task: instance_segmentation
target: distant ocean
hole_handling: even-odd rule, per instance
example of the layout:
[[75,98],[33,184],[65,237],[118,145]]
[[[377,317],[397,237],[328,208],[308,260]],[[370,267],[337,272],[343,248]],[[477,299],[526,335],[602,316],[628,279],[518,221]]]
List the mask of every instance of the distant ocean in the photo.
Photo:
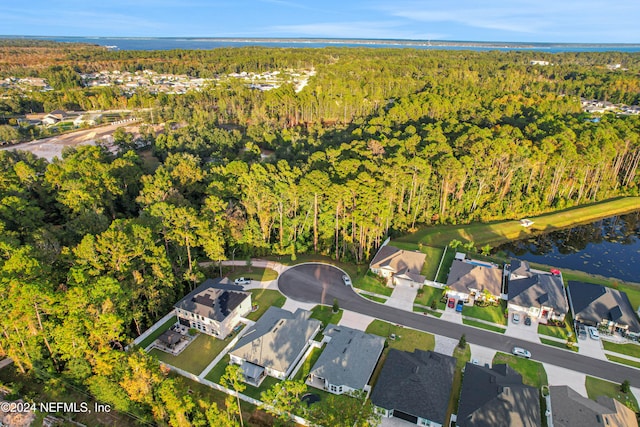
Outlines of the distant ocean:
[[225,47],[237,47],[256,46],[280,48],[309,48],[342,47],[393,48],[407,48],[433,50],[465,50],[486,51],[493,50],[508,51],[521,50],[553,53],[566,52],[604,52],[608,51],[629,52],[640,52],[640,44],[583,44],[537,43],[490,42],[454,41],[422,41],[400,40],[334,39],[285,39],[263,38],[194,38],[178,37],[156,38],[119,37],[115,38],[105,37],[54,37],[32,36],[0,36],[0,38],[13,38],[47,40],[63,42],[75,42],[86,43],[109,47],[115,50],[134,50],[211,49]]

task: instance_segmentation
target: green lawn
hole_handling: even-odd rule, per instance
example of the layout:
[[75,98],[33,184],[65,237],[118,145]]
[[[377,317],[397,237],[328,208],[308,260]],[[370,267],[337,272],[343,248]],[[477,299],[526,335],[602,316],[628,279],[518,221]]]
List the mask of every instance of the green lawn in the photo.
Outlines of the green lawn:
[[261,396],[260,397],[261,393],[269,389],[282,380],[280,380],[273,377],[266,376],[262,383],[261,383],[260,387],[255,387],[245,383],[246,389],[242,393],[246,395],[254,398],[260,400]]
[[300,380],[304,381],[322,353],[324,346],[321,348],[314,348],[294,377],[293,380]]
[[167,330],[174,324],[177,322],[177,317],[173,316],[152,333],[146,338],[140,342],[139,347],[144,349],[152,343],[163,333]]
[[443,310],[446,308],[446,304],[442,302],[443,290],[435,287],[424,285],[418,292],[416,299],[414,300],[414,304],[419,304],[424,306],[431,307],[431,304],[435,299],[437,308]]
[[453,262],[455,258],[456,250],[448,249],[444,255],[444,260],[443,258],[442,263],[440,266],[436,280],[439,283],[447,283],[447,278]]
[[428,308],[424,308],[414,305],[413,308],[413,312],[422,313],[426,313],[435,317],[441,318],[442,314],[441,312],[434,311]]
[[[383,337],[386,337],[389,348],[395,348],[399,350],[412,352],[416,349],[427,350],[433,350],[435,343],[435,337],[431,334],[404,327],[398,326],[376,319],[367,327],[366,332]],[[397,338],[393,341],[389,339],[390,334],[395,334]]]
[[640,412],[637,400],[632,393],[625,394],[620,391],[620,384],[618,384],[611,382],[588,376],[587,375],[585,384],[589,398],[593,400],[600,396],[608,396],[621,402],[627,406],[635,412]]
[[562,339],[566,341],[571,336],[571,341],[575,342],[576,338],[572,328],[573,321],[571,317],[570,313],[568,313],[563,326],[553,326],[545,325],[540,323],[538,326],[538,334]]
[[640,358],[640,345],[636,344],[620,344],[607,341],[603,340],[602,342],[605,350],[606,350],[626,355],[638,358]]
[[364,294],[360,294],[360,296],[376,302],[384,304],[387,300],[387,299],[380,297]]
[[495,332],[500,333],[505,333],[506,329],[496,326],[489,325],[484,323],[471,320],[467,319],[463,319],[463,324],[476,327]]
[[457,346],[455,347],[453,355],[456,359],[456,370],[452,387],[452,391],[449,403],[448,412],[446,419],[449,419],[452,413],[457,413],[463,375],[462,370],[467,362],[470,360],[471,351],[470,347],[467,343],[464,350]]
[[227,354],[217,363],[205,377],[206,379],[215,383],[219,383],[220,379],[224,373],[226,368],[230,361],[230,356]]
[[341,318],[343,314],[343,310],[339,309],[337,313],[333,313],[332,307],[330,306],[316,305],[311,311],[312,313],[310,317],[319,320],[323,323],[323,327],[325,327],[329,324],[333,324],[337,325]]
[[364,276],[359,276],[352,279],[354,287],[370,292],[388,296],[392,295],[393,289],[385,285],[383,279],[371,272],[367,272]]
[[254,321],[258,320],[270,306],[282,307],[286,301],[286,297],[282,295],[279,291],[264,289],[254,289],[250,291],[252,294],[252,304],[259,307],[256,311],[250,313],[247,318]]
[[178,355],[174,356],[157,349],[151,349],[150,354],[155,356],[159,360],[194,374],[199,375],[204,369],[229,343],[233,339],[233,335],[224,340],[220,340],[206,334],[199,334],[189,345],[189,346]]
[[436,226],[427,227],[415,233],[396,239],[397,241],[443,247],[454,239],[465,242],[473,241],[478,248],[487,244],[495,246],[508,241],[527,238],[536,232],[547,232],[575,225],[587,223],[599,219],[636,210],[640,203],[640,197],[624,197],[582,206],[528,218],[535,222],[531,228],[522,227],[518,220],[505,220],[486,223],[474,223],[466,225]]
[[524,383],[539,389],[542,385],[548,385],[547,375],[542,364],[528,359],[518,357],[508,354],[497,352],[493,360],[493,365],[500,364],[507,364],[522,375]]
[[623,364],[637,368],[640,368],[640,362],[635,361],[620,357],[615,356],[608,354],[606,354],[607,359],[611,361]]
[[506,325],[508,320],[504,316],[504,311],[506,306],[506,302],[501,301],[500,305],[496,306],[491,306],[481,307],[476,305],[469,307],[464,305],[463,311],[463,315],[474,318],[492,322],[501,325]]
[[250,278],[251,280],[264,281],[271,281],[277,279],[278,274],[275,270],[268,268],[240,266],[225,266],[223,269],[223,275],[233,281],[234,280],[241,277]]
[[540,338],[541,343],[564,349],[570,350],[576,352],[578,352],[579,348],[578,346],[567,347],[566,343],[563,343],[552,340],[545,339],[541,337]]

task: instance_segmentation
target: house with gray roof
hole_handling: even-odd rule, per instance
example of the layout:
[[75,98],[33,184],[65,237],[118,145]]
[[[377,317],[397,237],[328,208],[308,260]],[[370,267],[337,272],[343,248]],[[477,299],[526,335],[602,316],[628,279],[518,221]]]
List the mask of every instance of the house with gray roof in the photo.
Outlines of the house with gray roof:
[[638,422],[635,413],[620,402],[609,397],[599,396],[596,401],[584,397],[568,386],[549,386],[550,396],[550,410],[554,427],[585,427],[589,426],[618,427],[638,427]]
[[396,286],[401,285],[414,287],[423,285],[426,277],[420,274],[426,258],[426,254],[418,251],[409,251],[388,245],[383,245],[377,252],[370,264],[370,268],[373,273],[387,279],[389,283]]
[[503,270],[493,265],[466,260],[454,259],[451,266],[447,279],[447,295],[453,297],[467,301],[471,298],[483,300],[486,299],[491,301],[498,300],[501,296],[502,290]]
[[319,320],[310,318],[311,312],[299,308],[295,313],[273,306],[266,311],[254,325],[248,328],[233,350],[229,353],[231,362],[241,366],[246,382],[258,387],[266,375],[280,379],[284,379],[288,377],[309,346],[312,339],[320,329],[322,324]]
[[532,271],[526,261],[512,260],[509,271],[508,292],[508,307],[510,311],[520,311],[535,319],[563,321],[569,309],[561,274],[557,271],[550,273],[539,271]]
[[494,365],[492,368],[466,363],[459,403],[456,423],[457,427],[490,427],[499,426],[522,427],[539,427],[541,423],[540,403],[538,389],[522,384],[522,376],[509,366],[504,364]]
[[376,412],[385,417],[395,417],[422,426],[440,427],[447,424],[446,416],[455,373],[456,361],[453,357],[431,351],[416,350],[412,353],[391,349],[388,354],[377,381],[370,396],[372,402],[376,408]]
[[352,393],[356,391],[367,391],[367,385],[384,348],[385,339],[376,335],[368,334],[356,329],[330,324],[325,329],[323,333],[326,346],[311,371],[306,383],[334,394]]
[[226,338],[243,317],[251,311],[251,293],[243,291],[242,287],[237,285],[221,283],[220,279],[208,279],[175,304],[176,313],[180,324],[197,330],[220,339]]
[[617,332],[636,336],[640,335],[640,323],[626,293],[615,289],[595,284],[573,281],[569,281],[567,288],[571,310],[575,321],[586,325],[605,328],[612,332]]

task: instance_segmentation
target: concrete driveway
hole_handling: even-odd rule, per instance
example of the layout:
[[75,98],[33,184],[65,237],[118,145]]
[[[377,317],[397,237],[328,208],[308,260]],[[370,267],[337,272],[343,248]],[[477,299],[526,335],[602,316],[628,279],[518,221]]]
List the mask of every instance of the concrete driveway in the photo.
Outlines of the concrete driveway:
[[363,331],[365,331],[368,326],[374,319],[373,317],[361,314],[353,311],[345,310],[341,319],[338,325],[344,326]]
[[579,347],[579,354],[584,355],[603,360],[607,360],[604,351],[603,347],[600,340],[594,340],[588,336],[584,339],[578,339],[577,343]]
[[541,342],[538,335],[537,331],[538,327],[538,323],[537,319],[531,319],[532,321],[530,326],[527,326],[524,324],[525,316],[523,313],[518,313],[520,316],[520,320],[518,324],[513,323],[513,314],[510,315],[506,330],[505,335],[519,338],[525,340],[537,343]]
[[391,296],[387,300],[384,305],[386,305],[408,311],[413,311],[413,303],[417,295],[418,289],[417,287],[404,286],[396,286],[393,291]]

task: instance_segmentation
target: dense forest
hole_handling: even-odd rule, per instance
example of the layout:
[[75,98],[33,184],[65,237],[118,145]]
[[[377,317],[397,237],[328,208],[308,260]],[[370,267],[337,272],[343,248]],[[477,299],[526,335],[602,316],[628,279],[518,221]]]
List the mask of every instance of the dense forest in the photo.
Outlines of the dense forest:
[[[387,236],[410,232],[424,226],[519,217],[619,196],[639,194],[640,116],[605,114],[597,119],[581,111],[580,96],[636,105],[640,102],[640,54],[439,51],[404,49],[277,49],[255,48],[157,52],[111,51],[78,45],[16,45],[0,44],[0,76],[40,76],[48,79],[55,91],[1,94],[0,111],[6,116],[53,109],[146,108],[138,114],[148,123],[165,123],[163,133],[142,132],[151,152],[135,152],[131,135],[119,132],[120,153],[113,155],[102,145],[71,148],[50,164],[25,152],[0,151],[0,354],[11,356],[20,371],[46,373],[50,385],[79,387],[120,410],[163,425],[203,425],[219,414],[215,405],[193,399],[178,380],[168,379],[155,360],[142,351],[123,348],[206,276],[198,262],[275,254],[321,253],[343,261],[365,263]],[[241,81],[221,80],[201,91],[178,95],[139,93],[129,97],[112,89],[82,88],[77,73],[98,70],[147,70],[212,78],[232,72],[314,68],[316,73],[298,94],[290,84],[265,92],[251,89]],[[35,132],[6,123],[0,132]],[[551,61],[549,66],[529,65],[532,59]],[[618,63],[624,68],[610,71],[605,65]],[[264,149],[274,153],[263,158]]]

